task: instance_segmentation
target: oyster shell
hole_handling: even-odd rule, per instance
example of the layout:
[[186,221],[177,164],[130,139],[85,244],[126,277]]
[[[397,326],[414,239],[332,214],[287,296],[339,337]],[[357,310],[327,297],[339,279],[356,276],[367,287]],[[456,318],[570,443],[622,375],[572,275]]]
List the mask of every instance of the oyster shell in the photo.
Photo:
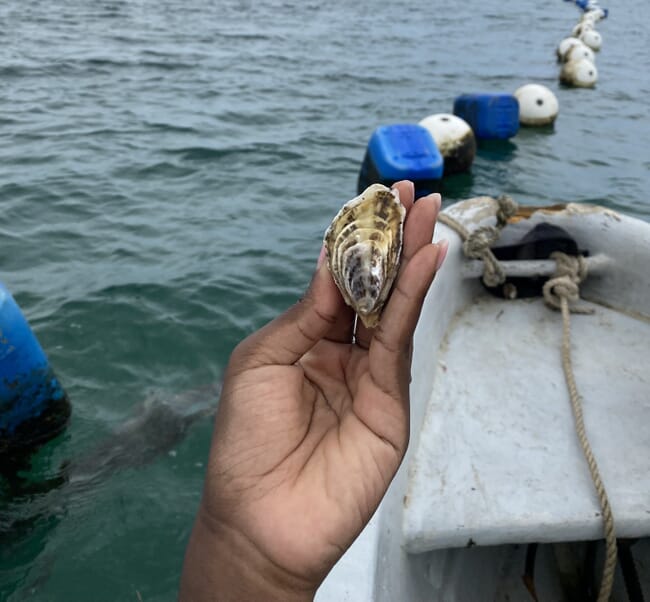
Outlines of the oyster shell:
[[325,234],[324,242],[327,253],[329,270],[346,303],[353,308],[366,327],[377,326],[381,312],[399,268],[403,235],[403,227],[406,211],[400,201],[398,192],[380,184],[373,184],[357,197],[347,202],[335,217]]

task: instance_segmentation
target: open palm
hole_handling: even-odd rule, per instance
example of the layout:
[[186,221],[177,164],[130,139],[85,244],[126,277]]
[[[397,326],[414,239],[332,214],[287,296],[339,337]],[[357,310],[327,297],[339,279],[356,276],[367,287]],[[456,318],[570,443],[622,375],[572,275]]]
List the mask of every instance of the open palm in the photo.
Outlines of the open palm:
[[404,181],[396,186],[407,210],[402,266],[379,326],[371,331],[360,325],[353,343],[354,313],[344,303],[325,265],[320,265],[304,298],[287,312],[242,342],[231,355],[219,406],[199,522],[216,534],[215,541],[234,541],[255,556],[255,563],[268,563],[270,578],[300,591],[312,593],[369,520],[386,491],[405,453],[409,432],[409,389],[412,337],[424,298],[445,250],[430,244],[440,201],[436,194],[413,203],[413,185]]

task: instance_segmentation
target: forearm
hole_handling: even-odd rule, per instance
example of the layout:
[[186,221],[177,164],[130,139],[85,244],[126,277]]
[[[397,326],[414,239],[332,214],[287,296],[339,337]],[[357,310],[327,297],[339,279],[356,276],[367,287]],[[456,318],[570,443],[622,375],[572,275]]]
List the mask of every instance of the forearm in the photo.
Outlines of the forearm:
[[315,589],[304,581],[269,562],[247,538],[231,529],[215,523],[209,519],[201,508],[198,514],[186,552],[180,585],[179,602],[305,602],[314,600]]

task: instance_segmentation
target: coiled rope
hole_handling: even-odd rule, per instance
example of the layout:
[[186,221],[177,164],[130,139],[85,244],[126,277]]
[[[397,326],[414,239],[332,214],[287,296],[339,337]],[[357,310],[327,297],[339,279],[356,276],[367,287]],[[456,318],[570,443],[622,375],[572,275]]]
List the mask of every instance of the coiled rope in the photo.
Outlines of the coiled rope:
[[[570,313],[590,314],[594,311],[590,308],[574,304],[580,299],[579,284],[587,277],[587,264],[583,256],[570,256],[560,252],[553,252],[550,257],[556,261],[556,273],[544,284],[543,291],[545,302],[549,307],[561,311],[563,320],[563,337],[561,349],[562,364],[575,422],[575,429],[588,465],[599,501],[603,517],[606,552],[598,598],[598,602],[608,602],[611,596],[617,560],[617,547],[613,516],[606,491],[592,450],[585,429],[582,406],[582,398],[578,391],[573,371],[571,358]],[[505,271],[496,258],[490,248],[498,239],[509,218],[516,214],[518,207],[516,202],[506,194],[497,198],[498,205],[496,226],[482,226],[471,232],[462,224],[444,212],[438,215],[438,221],[451,228],[462,238],[464,254],[470,258],[482,259],[484,263],[483,283],[491,287],[500,285],[506,280]]]
[[551,253],[551,258],[557,260],[557,273],[544,284],[543,291],[545,301],[550,307],[561,311],[563,320],[563,335],[561,351],[563,369],[568,390],[575,422],[576,433],[580,442],[598,497],[602,513],[606,546],[605,560],[598,598],[598,602],[607,602],[611,596],[617,560],[617,546],[613,516],[607,494],[592,450],[585,429],[582,406],[582,397],[578,391],[572,367],[570,329],[570,313],[593,313],[592,308],[569,305],[579,300],[579,285],[587,276],[586,262],[582,256],[574,257],[559,252]]
[[506,281],[506,273],[490,248],[496,243],[509,218],[516,214],[518,207],[517,203],[507,195],[501,195],[496,200],[498,204],[496,226],[482,226],[470,232],[459,222],[447,214],[441,212],[438,217],[438,221],[449,227],[457,233],[463,241],[463,250],[466,257],[484,261],[484,271],[482,279],[487,287],[496,287]]

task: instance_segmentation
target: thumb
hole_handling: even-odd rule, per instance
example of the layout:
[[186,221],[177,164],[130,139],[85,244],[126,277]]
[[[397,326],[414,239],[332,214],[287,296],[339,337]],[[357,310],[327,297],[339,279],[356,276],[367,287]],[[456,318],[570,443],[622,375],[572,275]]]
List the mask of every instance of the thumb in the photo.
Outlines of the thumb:
[[303,298],[285,312],[243,341],[236,349],[230,362],[237,365],[237,369],[248,369],[265,365],[290,365],[296,362],[334,328],[344,307],[342,298],[329,272],[326,261],[319,260],[319,265]]

